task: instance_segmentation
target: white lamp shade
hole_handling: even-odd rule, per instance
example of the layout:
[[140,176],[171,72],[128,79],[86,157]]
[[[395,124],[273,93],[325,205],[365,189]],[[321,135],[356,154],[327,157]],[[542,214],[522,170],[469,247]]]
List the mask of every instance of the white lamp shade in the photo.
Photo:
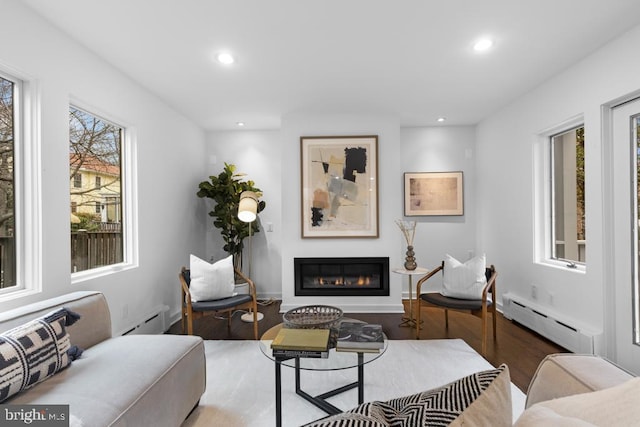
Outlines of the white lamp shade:
[[257,211],[258,199],[256,193],[250,191],[246,191],[241,194],[240,199],[238,210],[238,218],[242,221],[247,223],[252,222],[256,219],[257,215]]

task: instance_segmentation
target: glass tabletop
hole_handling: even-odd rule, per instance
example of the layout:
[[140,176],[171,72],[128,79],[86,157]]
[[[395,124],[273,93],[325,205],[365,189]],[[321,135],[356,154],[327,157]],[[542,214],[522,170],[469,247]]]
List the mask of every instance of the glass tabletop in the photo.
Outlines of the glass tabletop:
[[[345,351],[337,351],[332,344],[327,358],[299,358],[300,362],[300,369],[321,371],[326,370],[335,370],[348,369],[358,367],[360,363],[357,352]],[[263,354],[270,359],[275,361],[275,357],[272,354],[271,343],[283,326],[282,323],[271,328],[264,333],[260,340],[260,348]],[[388,339],[384,334],[384,347],[378,352],[363,352],[362,365],[367,364],[379,358],[386,350],[388,346]],[[293,368],[295,368],[295,358],[281,360],[281,365]],[[343,318],[341,321],[362,322],[356,319]]]

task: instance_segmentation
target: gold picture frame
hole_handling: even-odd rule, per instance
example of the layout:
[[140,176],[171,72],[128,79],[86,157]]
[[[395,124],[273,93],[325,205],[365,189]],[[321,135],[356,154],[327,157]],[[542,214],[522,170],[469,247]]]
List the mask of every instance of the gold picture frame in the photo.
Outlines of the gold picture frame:
[[378,238],[378,191],[377,176],[378,170],[377,157],[378,135],[365,136],[304,136],[300,138],[301,150],[301,238]]
[[404,173],[404,216],[457,216],[464,215],[463,172],[457,171],[453,172],[428,172]]

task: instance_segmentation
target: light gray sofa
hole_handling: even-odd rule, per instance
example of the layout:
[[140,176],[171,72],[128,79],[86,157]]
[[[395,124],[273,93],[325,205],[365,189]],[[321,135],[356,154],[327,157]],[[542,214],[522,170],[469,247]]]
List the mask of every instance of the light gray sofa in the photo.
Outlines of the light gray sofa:
[[81,315],[81,319],[67,328],[72,344],[84,349],[82,356],[54,376],[8,399],[4,404],[70,404],[71,425],[91,426],[179,426],[198,403],[205,388],[205,363],[204,346],[201,338],[190,336],[162,335],[137,335],[112,337],[110,313],[105,296],[98,292],[76,292],[5,312],[0,315],[0,333],[39,317],[57,308],[64,307]]
[[562,353],[549,355],[540,363],[527,391],[526,409],[514,425],[518,427],[559,426],[569,427],[620,426],[640,425],[640,406],[637,401],[640,394],[640,379],[599,356]]

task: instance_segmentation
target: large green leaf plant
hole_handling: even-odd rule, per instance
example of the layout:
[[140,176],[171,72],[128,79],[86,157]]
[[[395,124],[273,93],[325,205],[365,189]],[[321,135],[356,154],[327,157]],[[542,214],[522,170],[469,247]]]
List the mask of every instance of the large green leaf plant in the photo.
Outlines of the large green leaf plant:
[[[245,174],[236,172],[236,166],[225,162],[223,171],[217,176],[210,176],[208,181],[204,181],[199,184],[198,197],[212,199],[215,203],[213,210],[208,215],[214,218],[213,226],[219,229],[225,243],[223,249],[234,257],[234,265],[241,270],[242,264],[242,252],[244,247],[243,240],[249,236],[249,229],[254,234],[260,231],[258,220],[247,224],[238,219],[237,215],[241,192],[253,190],[259,197],[263,194],[260,189],[256,187],[254,181],[250,180],[243,181]],[[266,205],[265,201],[258,201],[257,213],[265,209]]]

